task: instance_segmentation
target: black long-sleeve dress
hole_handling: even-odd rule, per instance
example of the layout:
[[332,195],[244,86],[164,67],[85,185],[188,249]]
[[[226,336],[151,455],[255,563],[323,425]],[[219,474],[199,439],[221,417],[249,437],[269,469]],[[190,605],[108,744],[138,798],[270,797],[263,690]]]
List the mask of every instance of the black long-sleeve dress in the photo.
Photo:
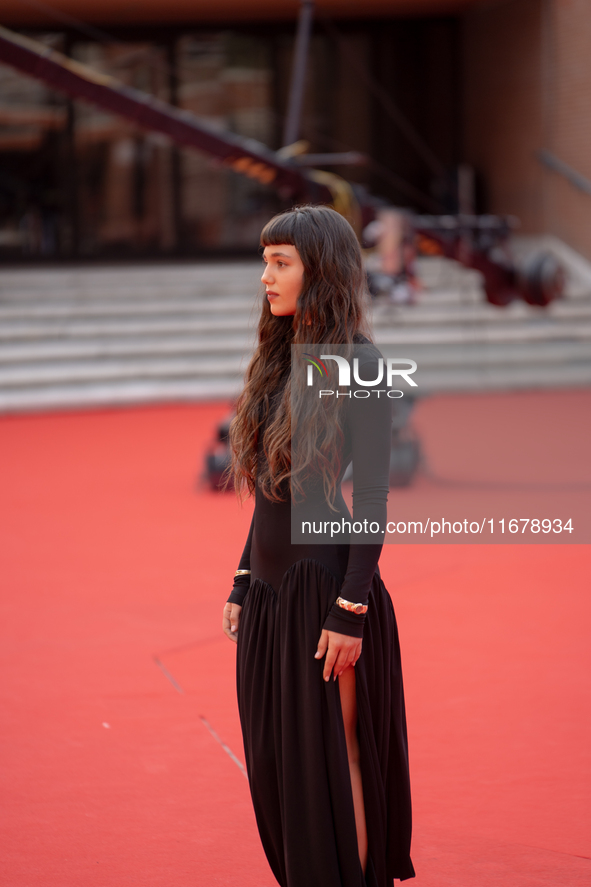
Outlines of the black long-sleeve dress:
[[[273,873],[283,887],[391,887],[393,878],[406,879],[415,876],[410,856],[411,814],[406,723],[398,634],[392,602],[377,568],[383,541],[373,544],[291,544],[292,507],[287,486],[285,502],[270,502],[257,487],[254,514],[239,568],[252,570],[250,576],[237,578],[229,601],[242,605],[238,634],[237,665],[238,703],[251,793],[261,841]],[[345,409],[343,458],[339,482],[352,457],[353,467],[353,520],[386,522],[391,432],[391,400],[375,396],[350,400]],[[361,768],[368,838],[368,861],[365,878],[359,860],[350,775],[338,684],[323,680],[324,661],[314,658],[322,628],[363,638],[362,653],[355,667]],[[369,604],[366,617],[349,612],[334,604],[339,595],[347,600]],[[335,502],[339,517],[352,518],[340,493]],[[366,356],[367,379],[376,377]]]

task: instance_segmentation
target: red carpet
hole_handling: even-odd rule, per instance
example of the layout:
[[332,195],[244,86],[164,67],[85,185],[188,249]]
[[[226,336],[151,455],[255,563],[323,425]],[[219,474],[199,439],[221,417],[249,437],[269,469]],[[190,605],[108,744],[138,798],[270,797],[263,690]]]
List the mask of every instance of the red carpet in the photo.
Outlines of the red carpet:
[[[2,587],[2,815],[1,887],[92,887],[228,885],[271,887],[274,883],[260,848],[243,773],[210,731],[243,760],[234,694],[234,647],[220,633],[221,612],[249,525],[251,506],[239,507],[234,496],[194,490],[205,446],[228,406],[215,404],[0,419],[0,459],[3,467],[0,572]],[[591,557],[589,545],[541,544],[387,545],[379,563],[399,616],[405,673],[415,814],[414,861],[417,887],[517,885],[586,885],[591,883],[589,778],[590,718],[588,690]],[[567,485],[560,507],[576,509],[578,525],[591,522],[588,500],[591,442],[591,391],[436,397],[418,405],[416,420],[433,475],[390,495],[398,511],[475,507],[484,500],[479,480],[507,482],[506,501],[512,501],[511,483],[552,478]],[[467,434],[472,460],[460,447]]]

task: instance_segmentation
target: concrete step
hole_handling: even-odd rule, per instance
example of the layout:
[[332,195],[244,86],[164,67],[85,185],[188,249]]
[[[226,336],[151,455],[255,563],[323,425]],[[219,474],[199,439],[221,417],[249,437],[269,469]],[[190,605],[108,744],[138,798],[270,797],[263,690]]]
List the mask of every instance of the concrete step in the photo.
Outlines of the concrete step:
[[163,294],[174,288],[185,288],[202,289],[206,286],[227,293],[234,287],[244,288],[245,282],[250,293],[259,286],[263,262],[255,259],[233,261],[191,262],[183,263],[177,262],[152,264],[121,264],[74,267],[70,266],[63,267],[49,266],[3,268],[0,283],[0,294],[13,289],[37,291],[43,294],[48,293],[48,280],[51,285],[51,291],[58,292],[65,289],[82,294],[87,291],[119,289],[127,289],[144,293],[146,288],[158,288]]
[[[238,335],[195,336],[190,334],[138,336],[121,336],[114,338],[54,338],[44,337],[34,340],[3,342],[0,348],[0,366],[22,363],[81,360],[107,360],[138,356],[158,356],[209,355],[218,356],[222,354],[239,358],[250,355],[249,338],[241,331]],[[254,332],[250,337],[250,345],[255,342]]]
[[392,327],[398,324],[456,323],[464,325],[474,322],[487,322],[508,324],[517,321],[536,322],[567,318],[576,318],[591,319],[591,298],[587,301],[573,301],[562,299],[552,303],[545,308],[531,306],[524,302],[516,301],[505,307],[494,306],[487,302],[479,301],[439,304],[437,296],[425,296],[418,304],[410,306],[399,306],[382,301],[373,306],[372,315],[374,330],[384,326]]
[[[235,397],[242,387],[243,374],[255,343],[261,296],[257,296],[261,266],[258,261],[229,263],[70,269],[3,270],[0,274],[0,412]],[[541,310],[518,301],[502,309],[486,303],[477,273],[441,259],[420,259],[419,268],[424,288],[415,306],[394,305],[382,299],[371,304],[376,342],[418,362],[419,396],[438,391],[591,385],[591,289],[579,281],[576,294]]]
[[[115,362],[136,358],[201,358],[204,362],[222,360],[232,362],[232,366],[245,366],[252,352],[254,335],[249,343],[244,335],[197,338],[193,335],[126,337],[98,339],[43,339],[39,341],[3,343],[0,349],[0,374],[4,367],[32,366],[39,365],[44,367],[63,362]],[[444,337],[440,329],[431,330],[431,338],[424,329],[420,335],[399,330],[379,332],[376,337],[378,346],[411,347],[414,358],[423,365],[440,364],[457,361],[477,364],[484,359],[503,361],[510,355],[513,360],[547,360],[566,359],[569,353],[582,359],[586,354],[591,359],[588,327],[573,326],[570,337],[544,336],[540,328],[525,341],[521,336],[512,336],[511,331],[495,336],[488,330],[480,330],[480,335],[465,336],[461,330]]]
[[200,300],[194,297],[188,297],[184,299],[139,299],[134,300],[97,297],[93,300],[66,299],[54,300],[47,300],[42,303],[37,299],[31,299],[0,303],[0,323],[16,320],[34,320],[39,321],[64,319],[68,320],[83,319],[131,317],[170,314],[178,316],[188,315],[197,317],[217,318],[222,319],[230,313],[248,319],[254,312],[258,315],[260,309],[256,308],[254,301],[238,297]]
[[[591,329],[591,310],[580,313],[525,314],[520,311],[505,315],[485,311],[450,317],[447,313],[397,314],[394,322],[388,323],[382,320],[373,323],[376,341],[386,342],[457,341],[469,340],[478,341],[489,338],[501,340],[506,333],[512,339],[521,337],[524,341],[541,338],[589,337]],[[0,328],[0,343],[8,343],[42,341],[111,339],[140,337],[185,336],[191,332],[203,344],[212,337],[242,336],[244,342],[254,339],[257,324],[242,316],[232,316],[219,318],[183,316],[163,312],[156,316],[82,319],[13,320],[4,322]]]
[[87,382],[118,381],[124,382],[130,379],[137,381],[155,379],[185,378],[206,379],[210,378],[241,379],[247,364],[243,361],[220,358],[208,358],[187,356],[164,359],[151,356],[144,359],[119,359],[115,361],[103,361],[43,363],[4,366],[0,368],[0,388],[5,389],[31,385],[47,387],[56,384]]
[[222,335],[237,333],[245,339],[248,334],[248,322],[242,319],[231,317],[216,320],[163,314],[146,318],[133,318],[78,320],[15,321],[3,324],[0,330],[0,342],[8,342],[41,340],[94,339],[98,337],[108,337],[112,338],[151,335],[182,335],[190,332],[208,338],[213,332]]
[[[222,390],[233,396],[240,389],[247,359],[197,355],[186,355],[182,357],[156,358],[152,354],[143,360],[130,358],[107,361],[41,363],[0,366],[0,404],[14,403],[17,392],[27,391],[29,398],[37,397],[41,405],[46,399],[48,390],[72,391],[74,399],[84,390],[97,389],[108,403],[111,393],[117,402],[124,402],[131,391],[154,391],[154,397],[159,396],[162,384],[168,396],[172,397],[176,389],[183,398],[194,381],[201,393],[206,385],[218,392]],[[587,343],[573,343],[569,341],[512,345],[507,342],[485,346],[469,343],[457,349],[422,345],[407,355],[418,362],[418,370],[414,377],[419,386],[419,395],[446,390],[474,390],[480,387],[488,388],[501,382],[504,388],[591,384],[591,352]]]
[[144,380],[115,384],[105,384],[95,383],[83,384],[55,385],[40,389],[34,388],[0,391],[0,413],[13,413],[29,411],[94,407],[128,406],[138,404],[173,402],[219,400],[230,400],[237,396],[242,386],[242,380],[237,381],[221,379],[217,380],[176,379],[174,380]]
[[[201,379],[178,377],[169,379],[153,378],[121,380],[102,383],[95,381],[85,383],[53,384],[42,387],[0,388],[0,412],[93,406],[128,405],[139,403],[231,399],[237,396],[242,386],[242,377]],[[525,365],[519,373],[510,367],[488,369],[484,366],[469,374],[453,369],[440,369],[423,372],[420,390],[413,392],[419,398],[442,392],[492,390],[514,390],[587,386],[591,384],[591,364],[570,364],[553,368],[550,374],[546,365]]]
[[480,324],[472,326],[446,328],[440,327],[415,328],[387,330],[376,330],[375,339],[377,345],[406,345],[437,344],[460,345],[470,343],[514,342],[527,343],[525,342],[562,340],[587,341],[591,340],[591,323],[564,322],[560,324],[543,322],[535,325]]
[[[40,324],[58,325],[90,322],[100,330],[100,324],[147,322],[155,318],[182,323],[187,319],[213,327],[217,324],[224,328],[231,322],[238,326],[257,326],[261,302],[252,298],[225,298],[201,300],[194,298],[166,300],[152,298],[133,301],[98,298],[94,300],[85,302],[77,299],[44,301],[16,299],[12,302],[0,303],[0,322],[2,330],[36,329]],[[543,309],[516,302],[504,308],[495,307],[481,300],[460,301],[440,300],[438,294],[424,294],[418,304],[411,306],[398,306],[378,298],[371,307],[374,329],[400,324],[407,325],[437,323],[470,323],[474,321],[509,322],[517,319],[534,322],[540,318],[591,318],[591,302],[560,300]]]

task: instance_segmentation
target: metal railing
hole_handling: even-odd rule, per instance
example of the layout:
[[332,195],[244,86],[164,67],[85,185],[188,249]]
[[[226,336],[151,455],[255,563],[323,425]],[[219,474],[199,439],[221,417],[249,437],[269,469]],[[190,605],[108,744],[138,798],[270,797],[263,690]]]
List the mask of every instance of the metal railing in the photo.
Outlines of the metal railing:
[[590,196],[591,196],[591,180],[587,178],[546,149],[541,149],[536,152],[537,159],[545,166],[553,171],[558,173],[568,180],[576,189]]

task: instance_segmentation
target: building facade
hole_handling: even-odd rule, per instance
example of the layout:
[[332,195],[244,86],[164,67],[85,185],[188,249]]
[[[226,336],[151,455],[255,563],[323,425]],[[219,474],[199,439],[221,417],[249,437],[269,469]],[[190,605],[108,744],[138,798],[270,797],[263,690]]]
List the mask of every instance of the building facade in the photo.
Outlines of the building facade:
[[[367,158],[363,165],[325,167],[394,204],[432,212],[457,212],[457,168],[462,163],[475,169],[474,210],[518,215],[524,232],[555,234],[591,258],[591,197],[583,187],[591,175],[591,20],[585,0],[509,0],[499,3],[374,1],[356,4],[318,0],[311,40],[300,132],[311,153],[360,152]],[[280,192],[224,167],[215,157],[176,146],[159,134],[142,131],[136,124],[56,92],[0,62],[0,259],[192,256],[255,249],[262,224],[286,202]],[[220,4],[145,3],[140,6],[83,0],[56,0],[51,8],[6,0],[3,23],[117,80],[195,114],[218,129],[254,139],[276,150],[281,147],[289,92],[298,5],[220,0]]]

